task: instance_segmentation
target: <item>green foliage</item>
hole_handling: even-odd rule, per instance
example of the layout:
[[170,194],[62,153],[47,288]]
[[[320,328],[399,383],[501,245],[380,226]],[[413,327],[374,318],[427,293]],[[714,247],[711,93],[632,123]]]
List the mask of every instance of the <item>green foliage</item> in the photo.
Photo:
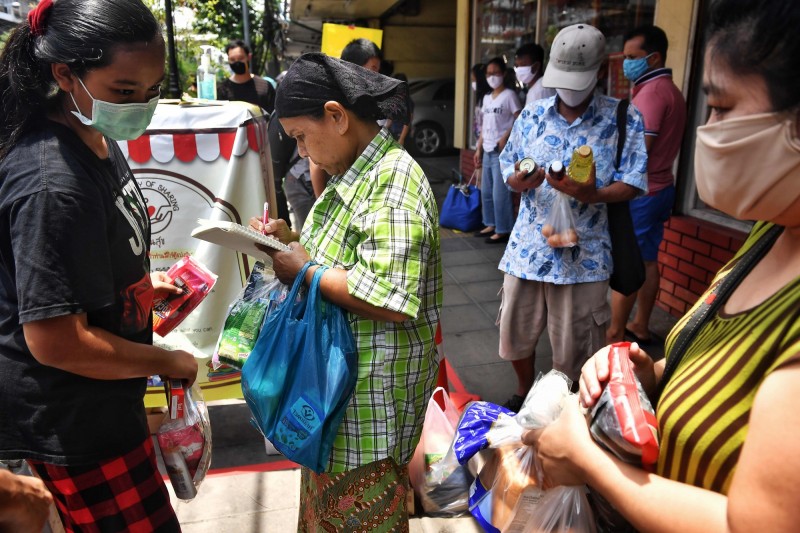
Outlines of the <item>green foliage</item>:
[[[244,38],[244,32],[241,0],[172,0],[173,8],[184,7],[189,8],[195,15],[191,30],[175,30],[176,56],[182,91],[187,92],[194,85],[198,59],[201,53],[200,45],[210,44],[222,49],[231,40]],[[275,48],[276,36],[280,35],[281,27],[277,17],[282,0],[247,0],[249,9],[249,23],[251,47],[253,54],[253,73],[262,74],[266,71],[266,62],[275,57]],[[144,0],[161,23],[166,35],[164,0]],[[208,36],[201,41],[196,36]]]
[[0,33],[0,51],[4,48],[10,34],[10,31],[7,31]]

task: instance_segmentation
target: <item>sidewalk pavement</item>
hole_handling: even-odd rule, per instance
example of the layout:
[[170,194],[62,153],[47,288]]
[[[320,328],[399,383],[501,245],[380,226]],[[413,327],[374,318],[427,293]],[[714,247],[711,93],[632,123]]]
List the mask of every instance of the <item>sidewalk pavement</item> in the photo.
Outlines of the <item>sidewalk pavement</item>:
[[[215,402],[210,408],[214,436],[212,470],[201,486],[197,497],[191,503],[172,499],[185,533],[220,533],[291,532],[296,530],[299,502],[300,471],[280,456],[266,456],[262,437],[249,425],[249,410],[242,401]],[[500,302],[499,292],[503,277],[497,267],[504,247],[443,228],[441,245],[444,268],[444,304],[441,319],[444,340],[441,347],[454,372],[449,373],[451,384],[481,396],[483,400],[503,404],[514,391],[516,380],[511,365],[497,358],[498,332],[495,322]],[[458,169],[458,156],[419,159],[441,205],[451,182],[451,169]],[[416,516],[411,519],[411,533],[455,532],[468,533],[482,531],[470,517],[448,519]],[[657,339],[663,339],[676,320],[657,307],[650,327]],[[536,349],[536,369],[544,373],[551,369],[551,351],[547,337],[543,335]],[[648,352],[656,358],[663,357],[663,347],[648,347]]]

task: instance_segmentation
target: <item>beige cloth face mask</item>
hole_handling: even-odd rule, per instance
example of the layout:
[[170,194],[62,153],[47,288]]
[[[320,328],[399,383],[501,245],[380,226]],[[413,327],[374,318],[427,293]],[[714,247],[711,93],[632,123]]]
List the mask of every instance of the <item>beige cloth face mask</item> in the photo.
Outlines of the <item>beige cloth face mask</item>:
[[725,120],[698,128],[695,155],[695,178],[699,196],[706,204],[741,220],[780,221],[785,224],[784,215],[795,217],[800,225],[800,139],[797,132],[797,110],[790,113],[761,113]]

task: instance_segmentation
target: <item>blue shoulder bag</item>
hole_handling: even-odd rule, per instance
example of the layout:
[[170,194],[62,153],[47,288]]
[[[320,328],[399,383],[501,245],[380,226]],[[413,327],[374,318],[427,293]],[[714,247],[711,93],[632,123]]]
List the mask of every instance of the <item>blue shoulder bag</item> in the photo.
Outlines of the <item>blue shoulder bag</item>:
[[327,466],[333,442],[354,389],[357,375],[357,353],[354,339],[344,309],[321,298],[320,280],[326,268],[321,266],[316,270],[307,294],[298,298],[310,262],[298,273],[288,296],[266,320],[255,345],[242,370],[242,391],[257,426],[274,447],[292,461],[321,473]]

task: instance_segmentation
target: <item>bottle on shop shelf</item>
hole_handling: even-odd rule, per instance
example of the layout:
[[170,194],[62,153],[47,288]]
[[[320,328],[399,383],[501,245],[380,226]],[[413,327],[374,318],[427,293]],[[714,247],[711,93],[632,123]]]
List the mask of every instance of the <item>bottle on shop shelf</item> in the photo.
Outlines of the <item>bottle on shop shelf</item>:
[[588,182],[593,163],[593,153],[591,148],[587,145],[582,145],[573,151],[572,158],[568,167],[567,173],[573,181],[581,183]]

